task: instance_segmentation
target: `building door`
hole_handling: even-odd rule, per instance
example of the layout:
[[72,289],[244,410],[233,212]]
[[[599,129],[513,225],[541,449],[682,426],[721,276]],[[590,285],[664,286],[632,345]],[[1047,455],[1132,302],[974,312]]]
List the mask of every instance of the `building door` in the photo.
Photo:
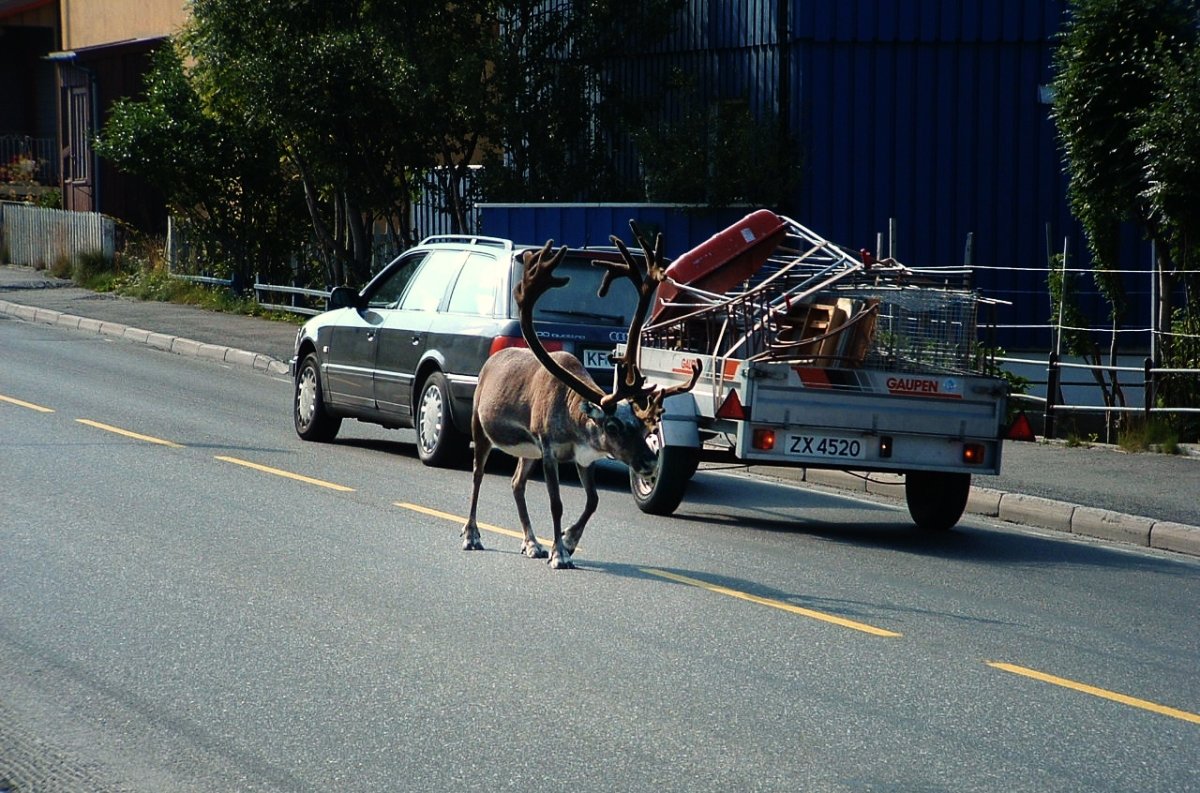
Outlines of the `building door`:
[[90,140],[95,132],[93,113],[93,83],[90,72],[72,64],[62,63],[59,70],[61,90],[60,94],[61,167],[63,190],[63,207],[70,210],[94,211],[96,207],[95,190],[95,160]]

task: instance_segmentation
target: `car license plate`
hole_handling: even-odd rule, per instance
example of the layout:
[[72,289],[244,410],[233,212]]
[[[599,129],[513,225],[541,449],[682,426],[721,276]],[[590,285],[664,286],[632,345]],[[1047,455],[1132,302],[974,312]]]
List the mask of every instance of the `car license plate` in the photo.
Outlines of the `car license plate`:
[[612,352],[612,349],[587,349],[583,351],[583,363],[586,369],[606,369],[611,368],[612,364],[609,357]]
[[861,439],[819,435],[788,435],[785,451],[788,455],[827,459],[862,459],[864,455],[864,445]]

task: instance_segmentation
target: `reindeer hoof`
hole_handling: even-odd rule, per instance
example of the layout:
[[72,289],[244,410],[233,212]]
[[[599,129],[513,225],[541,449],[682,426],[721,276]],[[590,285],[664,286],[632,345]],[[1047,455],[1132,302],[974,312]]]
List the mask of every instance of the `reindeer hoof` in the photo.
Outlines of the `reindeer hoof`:
[[549,563],[552,569],[577,569],[569,554],[561,556],[552,556],[549,561]]
[[484,547],[478,538],[468,538],[464,540],[462,548],[465,551],[480,551],[484,550]]
[[548,552],[539,543],[533,542],[525,542],[522,547],[522,554],[532,559],[543,559],[548,557]]

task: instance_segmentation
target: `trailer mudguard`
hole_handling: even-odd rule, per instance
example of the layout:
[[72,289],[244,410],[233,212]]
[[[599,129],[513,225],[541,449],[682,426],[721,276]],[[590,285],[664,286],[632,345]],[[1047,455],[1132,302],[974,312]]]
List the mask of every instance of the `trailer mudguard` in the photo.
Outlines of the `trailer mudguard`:
[[664,410],[660,424],[663,445],[685,447],[699,449],[701,445],[698,429],[698,410],[693,396],[690,392],[667,397],[664,401]]

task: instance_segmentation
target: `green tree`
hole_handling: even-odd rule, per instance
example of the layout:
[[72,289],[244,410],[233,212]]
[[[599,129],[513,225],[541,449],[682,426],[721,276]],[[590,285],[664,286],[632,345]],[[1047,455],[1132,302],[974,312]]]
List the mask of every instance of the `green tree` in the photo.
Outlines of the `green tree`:
[[400,245],[412,243],[407,211],[413,190],[412,169],[432,161],[420,83],[409,52],[417,43],[421,26],[409,24],[447,7],[445,3],[415,0],[193,0],[191,20],[182,38],[191,63],[190,75],[202,98],[218,115],[245,125],[249,132],[276,142],[302,185],[314,237],[326,261],[328,280],[335,284],[364,282],[369,276],[373,253],[372,228],[376,219],[385,221]]
[[[1195,335],[1200,324],[1200,271],[1191,255],[1191,245],[1200,238],[1200,121],[1200,47],[1193,42],[1175,57],[1164,57],[1157,62],[1159,97],[1141,116],[1138,130],[1139,152],[1146,164],[1144,199],[1152,222],[1159,228],[1170,247],[1171,269],[1163,266],[1156,326],[1172,330],[1166,338],[1164,362],[1173,368],[1195,368],[1197,363]],[[1186,376],[1165,377],[1165,397],[1178,405],[1197,404],[1196,397],[1200,390],[1194,383],[1189,388]],[[1182,283],[1185,305],[1176,309],[1172,302],[1172,283]]]
[[186,78],[179,53],[170,42],[157,51],[146,77],[144,98],[117,100],[95,143],[97,152],[123,171],[139,175],[163,192],[170,212],[187,223],[193,242],[215,269],[247,284],[255,273],[274,276],[286,274],[289,255],[297,249],[303,229],[294,221],[300,194],[280,166],[280,155],[272,142],[208,112]]
[[[1161,300],[1156,328],[1168,327],[1174,289],[1172,251],[1178,252],[1195,224],[1196,190],[1196,130],[1195,59],[1200,20],[1194,0],[1076,0],[1070,4],[1067,21],[1055,59],[1053,115],[1063,148],[1072,210],[1085,229],[1099,287],[1112,304],[1114,324],[1125,309],[1123,292],[1116,274],[1119,224],[1130,220],[1155,244]],[[1178,115],[1191,113],[1192,127],[1184,129]]]

